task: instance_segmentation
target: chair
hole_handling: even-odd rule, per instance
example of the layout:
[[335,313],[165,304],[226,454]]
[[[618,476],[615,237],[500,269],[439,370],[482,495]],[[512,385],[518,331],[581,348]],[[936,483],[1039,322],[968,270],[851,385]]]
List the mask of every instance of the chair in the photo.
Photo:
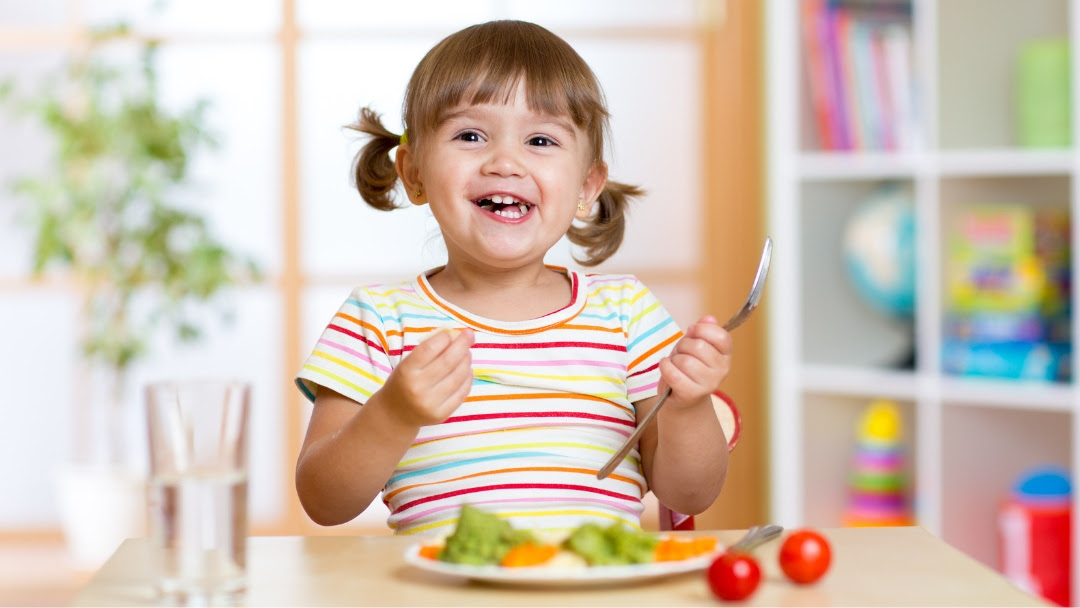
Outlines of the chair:
[[[739,411],[731,397],[720,391],[716,391],[713,395],[713,404],[728,441],[729,452],[733,450],[738,441],[741,430],[741,419]],[[659,508],[659,527],[661,531],[682,530],[695,530],[694,517],[673,511],[660,503]]]

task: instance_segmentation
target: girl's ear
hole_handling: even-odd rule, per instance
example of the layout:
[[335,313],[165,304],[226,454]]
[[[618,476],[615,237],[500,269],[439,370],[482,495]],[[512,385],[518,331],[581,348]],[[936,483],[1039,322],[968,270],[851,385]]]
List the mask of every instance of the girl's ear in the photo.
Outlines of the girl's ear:
[[600,162],[593,164],[585,178],[579,198],[580,202],[575,214],[578,219],[585,220],[591,215],[593,206],[603,191],[607,181],[608,169],[606,163]]
[[409,143],[402,143],[397,146],[395,154],[395,167],[410,202],[415,205],[425,205],[427,201],[420,178],[415,155]]

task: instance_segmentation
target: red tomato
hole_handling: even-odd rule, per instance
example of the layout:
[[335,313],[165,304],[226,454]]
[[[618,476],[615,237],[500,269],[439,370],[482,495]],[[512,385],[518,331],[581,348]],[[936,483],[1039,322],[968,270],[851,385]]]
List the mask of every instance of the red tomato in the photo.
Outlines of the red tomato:
[[815,581],[822,577],[829,568],[831,560],[831,552],[830,545],[822,535],[815,531],[808,529],[800,529],[792,532],[784,541],[779,551],[779,563],[784,573],[793,581],[800,584],[807,584]]
[[713,561],[707,571],[707,579],[712,592],[721,599],[729,601],[737,601],[745,598],[752,594],[759,584],[761,575],[759,565],[753,557],[747,554],[725,552]]

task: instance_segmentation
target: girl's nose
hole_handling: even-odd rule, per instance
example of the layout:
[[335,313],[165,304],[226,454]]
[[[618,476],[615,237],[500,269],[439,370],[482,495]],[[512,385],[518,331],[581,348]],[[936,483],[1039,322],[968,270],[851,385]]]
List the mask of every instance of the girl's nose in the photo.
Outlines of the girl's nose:
[[520,144],[510,141],[492,141],[488,149],[489,154],[481,170],[486,174],[508,177],[524,175],[526,171],[520,155],[521,151]]

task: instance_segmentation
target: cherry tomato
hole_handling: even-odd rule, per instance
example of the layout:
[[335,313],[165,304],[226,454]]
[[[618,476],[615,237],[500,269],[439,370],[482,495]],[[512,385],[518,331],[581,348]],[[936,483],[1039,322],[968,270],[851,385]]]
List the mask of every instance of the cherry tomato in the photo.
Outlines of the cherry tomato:
[[829,568],[831,560],[831,549],[829,544],[823,536],[817,532],[809,529],[800,529],[792,532],[784,541],[779,551],[779,563],[784,573],[793,581],[800,584],[807,584],[815,581],[822,577]]
[[721,599],[729,601],[736,601],[744,599],[754,592],[759,584],[761,575],[759,566],[756,560],[748,554],[725,552],[713,561],[707,571],[707,579],[712,592]]

